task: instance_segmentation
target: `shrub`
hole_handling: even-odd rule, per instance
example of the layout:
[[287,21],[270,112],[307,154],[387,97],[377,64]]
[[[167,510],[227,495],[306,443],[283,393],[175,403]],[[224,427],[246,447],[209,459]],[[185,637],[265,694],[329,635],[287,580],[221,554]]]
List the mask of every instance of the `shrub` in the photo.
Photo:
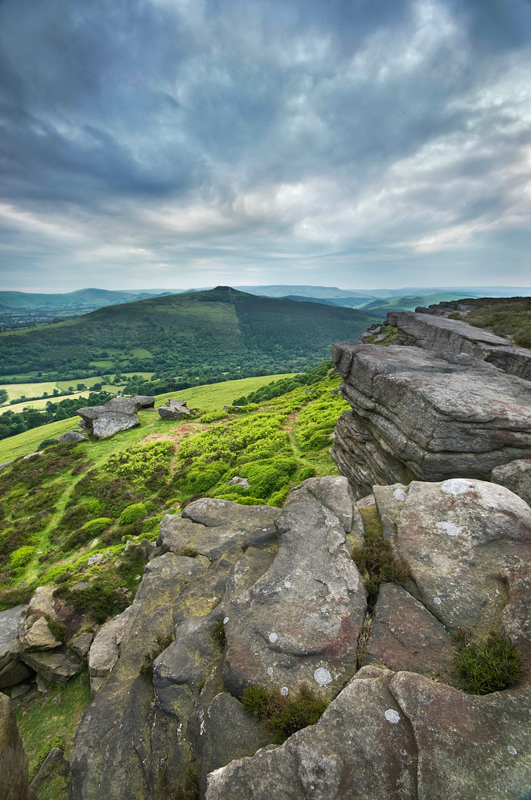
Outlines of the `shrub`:
[[62,623],[53,619],[50,615],[46,614],[45,617],[50,631],[57,640],[63,643],[66,641],[67,635],[67,630],[66,626]]
[[389,541],[384,540],[380,518],[376,507],[359,509],[363,519],[365,536],[365,546],[352,548],[352,557],[358,568],[364,577],[366,587],[369,595],[368,602],[370,608],[374,607],[380,584],[386,582],[403,583],[409,575],[409,566],[406,560],[396,556]]
[[304,467],[299,474],[298,479],[301,483],[306,480],[312,478],[316,476],[316,470],[312,467]]
[[261,686],[249,686],[243,694],[242,703],[246,711],[259,719],[271,733],[275,744],[280,744],[287,738],[300,729],[316,723],[327,707],[326,701],[315,694],[307,684],[302,683],[297,696],[283,695],[278,688],[266,689]]
[[481,695],[505,689],[515,684],[523,672],[523,662],[511,641],[495,632],[491,632],[483,641],[474,641],[469,632],[460,631],[456,636],[457,644],[454,656],[454,666],[456,674],[464,690],[471,693]]
[[10,556],[10,565],[12,569],[21,569],[28,565],[34,556],[36,549],[34,546],[25,545],[12,552]]
[[119,523],[122,526],[133,524],[147,515],[146,507],[144,503],[135,503],[125,508],[120,516]]
[[31,782],[35,776],[46,758],[52,749],[56,747],[63,751],[65,748],[65,741],[63,735],[57,734],[43,745],[37,756],[29,777]]
[[41,451],[50,446],[54,445],[58,443],[58,440],[53,438],[48,438],[44,440],[43,440],[38,446],[37,450]]
[[87,539],[92,537],[93,538],[98,536],[106,530],[112,524],[113,520],[107,517],[101,517],[89,521],[82,526],[81,530],[86,532],[87,536]]
[[227,412],[223,411],[214,411],[201,416],[199,421],[204,424],[207,424],[227,417]]

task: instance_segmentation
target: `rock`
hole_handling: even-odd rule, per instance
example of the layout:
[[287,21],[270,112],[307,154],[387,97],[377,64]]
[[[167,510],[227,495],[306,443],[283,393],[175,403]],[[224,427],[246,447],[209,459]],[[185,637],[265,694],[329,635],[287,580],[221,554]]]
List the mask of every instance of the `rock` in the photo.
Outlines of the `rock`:
[[54,619],[56,619],[56,608],[55,610],[56,601],[54,597],[54,592],[57,587],[55,586],[45,586],[36,588],[35,592],[30,601],[27,612],[27,617],[34,615],[48,615]]
[[[98,678],[106,677],[111,671],[117,662],[119,655],[119,647],[123,634],[131,613],[131,606],[119,615],[104,624],[97,633],[88,652],[88,661],[89,673],[91,677],[91,689],[92,687],[92,678],[100,677]],[[101,682],[99,682],[97,687],[101,688]]]
[[146,410],[154,408],[155,398],[156,397],[150,396],[135,395],[130,399],[133,399],[140,408]]
[[191,415],[191,410],[187,408],[187,405],[185,401],[181,401],[171,398],[166,401],[166,405],[158,408],[158,412],[162,419],[179,419]]
[[95,419],[92,426],[92,433],[97,439],[108,438],[118,432],[130,429],[141,424],[140,420],[136,414],[128,415],[108,412]]
[[529,505],[531,505],[531,458],[526,459],[519,459],[493,469],[491,475],[491,481],[504,486],[519,496]]
[[107,438],[122,430],[126,430],[141,424],[136,412],[144,407],[142,403],[153,398],[138,397],[118,397],[112,399],[102,406],[95,406],[78,409],[77,413],[82,417],[83,422],[96,438]]
[[320,800],[390,800],[415,800],[419,797],[435,800],[504,800],[508,797],[528,798],[531,757],[531,739],[528,722],[531,709],[531,694],[514,691],[499,692],[483,697],[474,697],[414,673],[388,671],[365,666],[329,707],[318,723],[295,734],[279,748],[259,750],[253,757],[236,760],[209,775],[206,800],[266,800],[272,797],[305,800],[310,797]]
[[333,358],[344,381],[341,387],[342,396],[351,404],[353,411],[343,414],[336,428],[331,454],[342,473],[347,475],[356,496],[367,494],[374,484],[408,483],[412,478],[434,481],[455,477],[487,478],[494,467],[517,459],[531,456],[531,383],[506,373],[485,362],[470,366],[450,363],[418,347],[338,344],[333,347]]
[[280,548],[271,567],[252,587],[225,603],[227,645],[223,673],[226,687],[239,697],[246,687],[253,684],[286,686],[289,691],[297,691],[303,681],[329,697],[353,675],[356,669],[356,654],[351,642],[357,640],[364,621],[366,594],[358,572],[345,547],[345,527],[336,515],[315,496],[327,497],[331,505],[341,510],[350,503],[346,481],[342,481],[343,493],[341,498],[338,481],[332,477],[306,481],[290,493],[284,509],[276,524],[281,535]]
[[214,770],[229,764],[232,760],[254,755],[258,749],[269,744],[270,740],[263,727],[258,724],[250,715],[246,713],[239,701],[226,692],[222,692],[215,697],[209,706],[201,721],[200,732],[197,748],[200,754],[201,771],[200,776],[200,790],[203,796],[206,789],[208,774]]
[[250,484],[247,478],[245,478],[238,476],[236,476],[228,481],[227,485],[231,486],[235,485],[244,488],[249,488]]
[[465,322],[423,313],[401,312],[389,312],[386,323],[398,328],[397,344],[412,345],[430,350],[434,355],[438,355],[450,361],[458,361],[462,363],[473,363],[477,361],[485,361],[510,374],[531,381],[531,351],[526,348],[518,347],[508,340],[482,328],[474,327]]
[[380,588],[370,631],[370,638],[368,642],[366,663],[376,662],[395,671],[407,670],[426,674],[433,678],[450,682],[454,647],[453,638],[443,625],[419,602],[400,586],[392,584],[383,584]]
[[24,651],[50,650],[60,646],[62,642],[56,638],[51,631],[45,617],[36,617],[30,614],[27,618],[21,630],[19,638]]
[[10,695],[12,700],[22,696],[28,693],[31,688],[29,684],[23,683],[19,683],[11,689]]
[[92,556],[87,560],[87,564],[90,566],[91,565],[98,564],[104,561],[104,555],[100,553],[97,553]]
[[162,519],[157,544],[166,550],[177,553],[182,553],[187,550],[191,550],[213,561],[225,554],[237,555],[256,538],[260,529],[262,533],[281,514],[280,509],[272,506],[241,506],[229,501],[205,498],[189,504],[182,513],[182,517],[167,515]]
[[205,800],[268,800],[275,798],[334,800],[352,798],[356,800],[416,800],[417,749],[411,726],[389,690],[389,684],[394,673],[366,666],[333,701],[318,723],[294,734],[281,747],[260,749],[253,757],[236,760],[209,775]]
[[18,637],[18,630],[25,616],[27,606],[19,605],[0,613],[0,689],[8,688],[22,682],[32,674],[30,669],[18,659],[21,649]]
[[74,676],[78,672],[81,667],[81,662],[76,658],[66,654],[66,652],[60,650],[58,651],[23,651],[20,658],[30,667],[47,683],[55,683],[66,684],[70,678]]
[[63,751],[54,746],[50,751],[43,762],[31,784],[31,788],[34,792],[38,793],[42,784],[54,777],[60,775],[66,780],[69,772],[69,762],[65,759]]
[[74,653],[81,658],[85,659],[91,646],[93,639],[93,634],[90,632],[85,632],[73,637],[70,642],[70,646]]
[[88,441],[87,437],[77,431],[70,431],[63,434],[58,437],[58,441],[61,443],[65,442],[72,443],[84,441]]
[[411,482],[406,500],[396,521],[396,546],[398,553],[408,561],[417,597],[431,613],[450,630],[465,629],[481,634],[497,628],[503,616],[504,621],[519,619],[517,626],[525,638],[531,633],[531,625],[526,615],[531,609],[531,597],[524,589],[515,596],[514,591],[519,584],[523,587],[527,576],[531,576],[531,510],[520,498],[501,486],[476,480],[456,479],[438,483]]
[[29,788],[28,773],[28,760],[19,734],[15,715],[8,697],[0,692],[0,797],[4,800],[36,800],[36,794]]
[[[114,800],[126,800],[135,795],[162,798],[182,781],[192,758],[190,746],[186,739],[187,716],[183,714],[190,706],[185,706],[179,720],[165,715],[154,701],[152,682],[138,674],[146,654],[153,650],[157,636],[165,636],[172,631],[174,615],[207,614],[217,602],[216,589],[221,573],[220,567],[209,569],[196,559],[181,558],[169,552],[147,563],[144,576],[129,612],[130,616],[119,646],[119,658],[86,712],[77,730],[71,765],[72,779],[69,795],[71,799],[97,800],[106,795]],[[190,572],[199,579],[192,585]],[[197,587],[198,595],[193,597],[192,587]]]
[[[153,681],[158,704],[164,713],[178,716],[179,702],[182,695],[181,687],[185,687],[185,695],[189,695],[186,689],[194,690],[209,676],[220,657],[220,647],[212,633],[213,626],[224,618],[221,610],[202,617],[190,617],[177,626],[175,632],[175,641],[156,658],[153,664]],[[173,702],[177,697],[177,703]]]
[[90,589],[91,585],[92,585],[90,581],[79,581],[71,586],[70,588],[70,592],[75,592],[73,593],[84,591],[87,589]]

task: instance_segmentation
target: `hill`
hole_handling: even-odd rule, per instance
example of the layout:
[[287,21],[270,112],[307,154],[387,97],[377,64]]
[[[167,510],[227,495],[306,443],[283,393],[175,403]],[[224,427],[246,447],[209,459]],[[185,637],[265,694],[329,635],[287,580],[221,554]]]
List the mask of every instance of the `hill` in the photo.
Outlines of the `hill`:
[[84,316],[30,330],[9,331],[0,335],[0,374],[15,373],[22,363],[26,371],[37,370],[46,374],[46,379],[82,371],[119,369],[123,371],[154,369],[161,375],[204,377],[231,372],[238,378],[240,370],[247,369],[260,374],[300,370],[329,356],[331,344],[338,339],[356,339],[365,327],[377,318],[361,311],[250,295],[227,287],[220,287],[209,291],[151,298],[142,301],[103,308]]

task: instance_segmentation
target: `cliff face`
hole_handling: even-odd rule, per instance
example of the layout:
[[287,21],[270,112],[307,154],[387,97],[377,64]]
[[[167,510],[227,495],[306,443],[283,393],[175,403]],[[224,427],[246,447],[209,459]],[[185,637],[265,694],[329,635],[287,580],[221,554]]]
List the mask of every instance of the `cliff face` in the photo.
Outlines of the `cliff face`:
[[374,483],[408,482],[412,479],[435,480],[461,476],[487,479],[494,467],[531,456],[531,382],[500,368],[502,362],[523,375],[531,374],[530,352],[512,346],[509,342],[459,322],[429,315],[404,313],[388,315],[398,327],[398,340],[414,341],[417,346],[350,344],[336,344],[333,349],[333,359],[342,378],[341,392],[353,410],[343,414],[335,430],[335,439],[331,453],[342,474],[347,475],[356,497],[366,494]]

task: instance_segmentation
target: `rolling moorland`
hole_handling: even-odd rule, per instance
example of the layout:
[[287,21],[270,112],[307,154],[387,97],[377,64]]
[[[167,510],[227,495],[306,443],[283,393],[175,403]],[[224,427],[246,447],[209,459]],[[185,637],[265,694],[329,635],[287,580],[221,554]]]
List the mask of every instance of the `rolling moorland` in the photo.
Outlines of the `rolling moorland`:
[[[341,413],[350,407],[337,393],[339,378],[332,374],[330,361],[305,375],[303,384],[293,389],[292,377],[246,391],[244,382],[228,397],[229,383],[181,392],[197,410],[193,419],[177,424],[160,419],[151,412],[140,412],[142,426],[104,441],[90,441],[76,446],[51,444],[40,457],[19,460],[2,472],[1,489],[2,536],[0,542],[0,609],[28,600],[37,585],[60,585],[60,595],[84,615],[83,630],[91,630],[132,603],[145,562],[145,553],[138,547],[126,546],[126,541],[156,540],[162,514],[178,512],[196,497],[207,496],[228,499],[244,505],[267,504],[281,507],[290,489],[308,477],[338,474],[328,453],[332,431]],[[55,742],[70,756],[74,731],[91,699],[87,671],[82,671],[64,687],[52,686],[45,698],[34,692],[16,701],[19,723],[33,774]],[[531,330],[531,300],[491,301],[479,301],[465,319],[523,343]],[[18,435],[1,443],[20,447],[17,455],[33,451],[44,439],[53,439],[76,424],[73,418]],[[41,787],[39,800],[59,800],[65,797],[66,778],[57,774]],[[250,487],[229,486],[227,481],[236,476],[249,480]],[[232,402],[243,408],[221,409]],[[394,341],[389,330],[384,345]],[[157,398],[157,407],[165,401],[166,395]],[[90,586],[73,590],[81,582]],[[53,736],[60,729],[60,741]]]

